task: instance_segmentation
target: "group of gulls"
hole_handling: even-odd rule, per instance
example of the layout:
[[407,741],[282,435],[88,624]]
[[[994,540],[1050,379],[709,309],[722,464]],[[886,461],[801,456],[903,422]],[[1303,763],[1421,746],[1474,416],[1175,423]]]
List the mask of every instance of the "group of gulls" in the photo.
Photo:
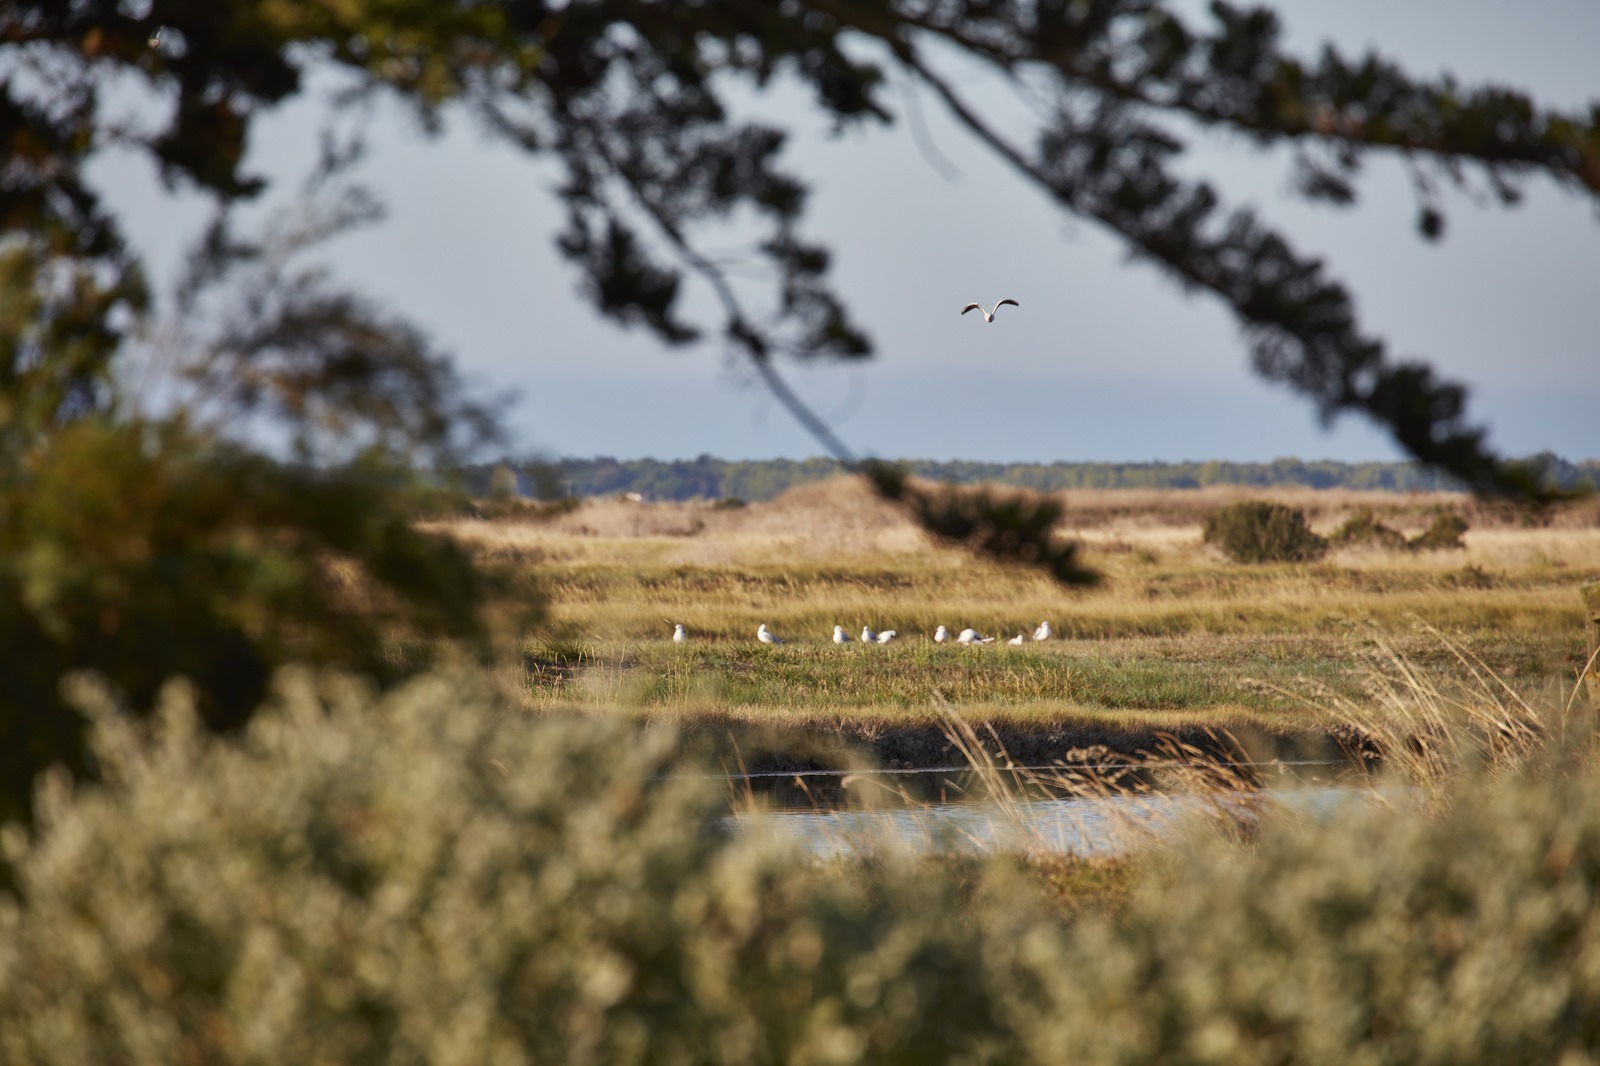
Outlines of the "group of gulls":
[[[996,638],[991,636],[985,636],[970,628],[965,628],[952,639],[959,644],[982,644],[993,643]],[[1054,635],[1049,621],[1042,621],[1031,636],[1034,641],[1043,641],[1049,639]],[[944,643],[952,640],[946,627],[941,625],[936,628],[933,638],[936,643]],[[1005,642],[1012,646],[1022,646],[1028,641],[1024,632],[1018,632],[1016,636]]]
[[[863,626],[859,642],[866,644],[886,644],[892,641],[897,635],[896,630],[886,630],[880,633],[874,633],[869,626]],[[832,639],[835,644],[844,644],[852,642],[852,638],[844,632],[843,627],[835,624]],[[762,631],[758,628],[758,640]]]
[[[953,637],[945,625],[939,625],[932,638],[937,643],[953,643],[965,645],[994,643],[997,638],[983,635],[971,628],[965,628]],[[859,640],[862,644],[888,644],[896,638],[898,632],[893,629],[875,633],[869,626],[863,626]],[[783,644],[787,642],[772,632],[764,622],[757,629],[757,640],[764,644]],[[832,639],[833,643],[842,645],[857,642],[841,625],[834,625]],[[1034,641],[1048,640],[1054,635],[1049,621],[1042,621],[1031,636]],[[675,624],[672,639],[674,643],[686,643],[689,639],[683,623]],[[1007,645],[1022,646],[1028,641],[1025,633],[1021,632],[1007,641]]]

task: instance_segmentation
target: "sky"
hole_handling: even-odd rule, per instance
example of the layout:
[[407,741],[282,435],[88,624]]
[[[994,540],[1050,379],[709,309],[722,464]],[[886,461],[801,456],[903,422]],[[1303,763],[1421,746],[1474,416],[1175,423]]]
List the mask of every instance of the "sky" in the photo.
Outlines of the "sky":
[[[1132,263],[1111,234],[1050,204],[945,116],[937,101],[895,88],[885,97],[902,120],[834,136],[791,85],[738,97],[740,111],[794,128],[783,160],[813,185],[802,233],[833,250],[832,280],[877,351],[866,364],[788,368],[789,381],[856,452],[886,457],[1011,462],[1404,458],[1387,436],[1356,415],[1322,426],[1308,400],[1253,376],[1241,331],[1216,299],[1186,295],[1150,267]],[[465,120],[430,140],[396,109],[379,111],[368,130],[372,150],[362,175],[389,207],[385,221],[333,244],[325,258],[343,280],[411,317],[483,389],[517,394],[506,415],[512,454],[757,458],[814,456],[822,450],[716,342],[675,350],[600,318],[580,296],[577,276],[553,247],[562,219],[555,167],[488,142]],[[1309,205],[1290,196],[1288,156],[1200,134],[1185,172],[1210,177],[1229,205],[1251,206],[1352,288],[1366,330],[1387,340],[1394,357],[1422,357],[1472,390],[1471,415],[1507,455],[1552,450],[1574,460],[1600,456],[1600,211],[1546,182],[1530,182],[1526,202],[1512,211],[1447,192],[1445,240],[1431,245],[1417,237],[1410,179],[1396,162],[1368,165],[1354,211]],[[1566,0],[1510,5],[1484,0],[1291,0],[1279,4],[1289,48],[1310,59],[1329,39],[1348,55],[1374,47],[1418,76],[1444,73],[1528,90],[1545,106],[1585,110],[1600,97],[1592,46],[1600,39],[1600,4]],[[192,206],[167,200],[144,165],[113,159],[96,173],[160,271],[201,216]],[[314,156],[318,109],[302,103],[264,116],[246,163],[291,183]],[[996,109],[997,122],[1021,139],[1023,111],[974,66],[940,54],[945,74]],[[1016,298],[990,325],[961,306]],[[690,308],[711,308],[708,293],[689,283]]]

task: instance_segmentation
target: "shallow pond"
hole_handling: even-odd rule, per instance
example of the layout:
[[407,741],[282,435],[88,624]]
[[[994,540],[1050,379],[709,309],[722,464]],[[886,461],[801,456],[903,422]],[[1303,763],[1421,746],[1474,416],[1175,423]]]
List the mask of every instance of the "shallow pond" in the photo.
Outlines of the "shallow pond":
[[1107,857],[1122,854],[1150,840],[1171,837],[1203,819],[1219,819],[1247,826],[1269,807],[1318,819],[1350,804],[1370,801],[1371,791],[1337,784],[1308,786],[1210,795],[1156,793],[1130,796],[1099,796],[1019,801],[942,803],[872,810],[775,810],[729,817],[735,831],[792,833],[817,857],[830,858],[865,853],[884,846],[905,847],[920,852],[1044,851],[1088,857]]

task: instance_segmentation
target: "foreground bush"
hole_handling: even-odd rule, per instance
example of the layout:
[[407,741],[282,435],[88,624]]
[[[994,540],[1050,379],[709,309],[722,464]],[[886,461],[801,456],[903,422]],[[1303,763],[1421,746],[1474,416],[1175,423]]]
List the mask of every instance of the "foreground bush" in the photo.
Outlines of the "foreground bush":
[[892,860],[852,878],[812,870],[790,844],[725,833],[726,798],[702,779],[665,777],[674,737],[589,721],[526,721],[435,678],[376,703],[358,687],[296,679],[253,721],[239,746],[211,739],[180,699],[168,700],[153,748],[113,721],[100,740],[110,786],[70,800],[58,790],[43,797],[40,843],[17,859],[22,905],[0,907],[0,1061],[22,1063],[682,1063],[987,1061],[1017,1056],[1016,1036],[1001,1029],[996,995],[1028,998],[1005,975],[1014,951],[1051,934],[1053,919],[1018,892],[1003,893],[1009,904],[957,920],[959,883]]
[[1203,533],[1204,542],[1216,546],[1235,562],[1250,563],[1311,561],[1319,558],[1327,551],[1328,543],[1309,529],[1303,512],[1280,504],[1257,501],[1242,501],[1221,508],[1206,521]]
[[1148,885],[1116,922],[1079,926],[1065,958],[1053,961],[1059,1018],[1038,1062],[1389,1063],[1594,1062],[1600,1053],[1600,790],[1592,777],[1581,782],[1520,780],[1465,789],[1447,814],[1433,820],[1375,805],[1324,826],[1274,827],[1251,858],[1213,847],[1187,854],[1174,881]]
[[700,780],[671,774],[673,737],[608,723],[518,720],[436,678],[375,703],[358,687],[291,677],[237,745],[209,738],[178,699],[167,700],[152,744],[99,713],[108,786],[73,798],[57,785],[44,793],[39,841],[26,848],[10,833],[21,898],[0,903],[0,1061],[36,1063],[700,1062],[1373,1063],[1592,1061],[1600,1054],[1600,783],[1592,772],[1471,784],[1435,817],[1356,803],[1320,822],[1271,819],[1248,852],[1213,837],[1158,863],[1120,914],[1064,925],[1041,910],[1034,888],[998,861],[974,871],[893,856],[851,866],[812,867],[782,841],[723,831],[724,802]]

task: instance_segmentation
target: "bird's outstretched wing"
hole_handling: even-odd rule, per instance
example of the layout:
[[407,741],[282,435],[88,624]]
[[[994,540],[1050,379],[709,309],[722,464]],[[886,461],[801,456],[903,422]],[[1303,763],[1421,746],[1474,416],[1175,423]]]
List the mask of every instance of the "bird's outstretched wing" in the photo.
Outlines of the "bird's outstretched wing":
[[980,304],[973,302],[974,303],[969,303],[962,309],[961,314],[965,314],[975,309],[982,311],[983,310]]

